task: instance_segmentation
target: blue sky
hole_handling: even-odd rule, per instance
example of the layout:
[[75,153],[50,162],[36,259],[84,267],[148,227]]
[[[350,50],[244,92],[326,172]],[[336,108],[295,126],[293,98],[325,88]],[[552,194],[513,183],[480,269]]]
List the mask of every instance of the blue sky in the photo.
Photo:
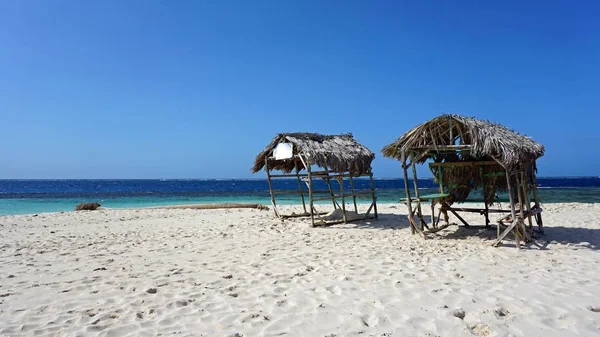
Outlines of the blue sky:
[[449,1],[245,1],[6,1],[0,2],[0,178],[256,178],[249,172],[254,157],[276,133],[286,131],[334,133],[352,132],[356,138],[378,154],[373,166],[377,177],[399,177],[399,163],[380,156],[380,149],[410,128],[442,113],[457,113],[502,123],[546,145],[546,154],[539,162],[541,175],[600,175],[599,125],[600,7],[595,2]]

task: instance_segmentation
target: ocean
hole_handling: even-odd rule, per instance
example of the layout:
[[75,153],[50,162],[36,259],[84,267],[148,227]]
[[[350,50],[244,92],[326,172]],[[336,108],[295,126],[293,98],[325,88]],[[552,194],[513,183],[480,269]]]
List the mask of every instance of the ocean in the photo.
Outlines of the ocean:
[[[0,180],[0,215],[26,214],[48,212],[71,211],[80,202],[99,202],[102,206],[110,208],[124,208],[203,203],[261,203],[270,206],[270,198],[267,180],[260,179],[242,180],[237,179],[227,180],[210,179],[206,180],[167,180]],[[563,178],[539,178],[541,203],[566,202],[600,203],[600,177],[565,177]],[[404,183],[402,179],[375,179],[378,203],[394,203],[404,196]],[[274,180],[274,189],[290,190],[299,188],[297,180],[291,179]],[[418,184],[423,193],[435,193],[438,185],[431,179],[419,179]],[[292,204],[300,202],[300,196],[285,195],[277,198],[279,204]],[[355,179],[355,189],[368,189],[369,181],[364,179]],[[322,182],[316,184],[315,189],[326,189],[326,185]],[[507,202],[507,195],[499,194],[500,202]],[[369,199],[359,199],[359,202],[369,202]],[[478,198],[476,193],[472,193],[474,201]],[[351,188],[345,184],[345,189]]]

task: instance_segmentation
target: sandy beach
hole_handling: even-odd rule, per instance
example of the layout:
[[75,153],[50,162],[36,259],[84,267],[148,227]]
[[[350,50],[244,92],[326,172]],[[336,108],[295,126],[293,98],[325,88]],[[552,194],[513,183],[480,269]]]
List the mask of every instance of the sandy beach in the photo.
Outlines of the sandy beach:
[[[248,209],[201,210],[173,209],[104,210],[0,217],[0,336],[425,336],[600,336],[600,204],[544,204],[545,236],[518,251],[510,241],[498,248],[489,247],[496,230],[473,229],[451,226],[429,241],[410,235],[403,205],[379,204],[380,220],[321,228],[310,228],[308,219],[276,220],[271,211]],[[484,220],[476,215],[466,215],[469,221],[480,225]]]

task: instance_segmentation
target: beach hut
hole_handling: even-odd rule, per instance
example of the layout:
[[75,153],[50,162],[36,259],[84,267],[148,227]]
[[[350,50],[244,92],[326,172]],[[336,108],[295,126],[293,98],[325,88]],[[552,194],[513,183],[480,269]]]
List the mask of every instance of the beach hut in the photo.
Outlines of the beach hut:
[[[371,164],[375,156],[370,150],[355,140],[351,134],[327,135],[312,133],[282,133],[277,135],[265,149],[257,155],[252,171],[256,173],[264,169],[267,176],[272,205],[276,216],[280,218],[286,218],[300,216],[310,216],[312,225],[331,224],[371,218],[377,218],[376,198]],[[300,214],[285,215],[280,213],[276,202],[277,196],[294,194],[299,195],[304,212]],[[273,179],[291,179],[297,180],[297,190],[283,189],[274,189]],[[334,209],[330,214],[317,211],[316,204],[326,200],[330,200]],[[360,214],[356,198],[366,198],[372,200],[365,213]],[[356,183],[358,177],[368,177],[368,188],[359,189]],[[354,212],[348,210],[346,203],[351,201],[353,206]],[[322,190],[314,189],[320,185]],[[273,171],[281,172],[273,175]],[[318,179],[325,183],[317,183]],[[361,187],[366,182],[361,181]],[[339,216],[336,220],[335,215]]]
[[[448,211],[458,218],[467,228],[473,228],[459,214],[459,212],[475,212],[485,216],[485,226],[490,227],[489,213],[505,213],[497,221],[497,238],[492,245],[498,245],[509,233],[514,232],[517,247],[520,247],[520,240],[527,242],[537,235],[543,233],[543,224],[536,180],[536,160],[544,155],[544,147],[530,138],[517,133],[501,125],[487,121],[451,114],[446,114],[426,122],[410,130],[382,150],[383,156],[400,160],[403,171],[406,195],[404,201],[408,208],[411,230],[425,237],[428,232],[435,232],[448,226]],[[439,185],[439,194],[420,195],[415,165],[427,162],[435,180]],[[496,191],[504,191],[508,193],[510,204],[510,209],[490,209],[496,200]],[[456,207],[454,205],[465,201],[475,191],[481,195],[482,208]],[[423,204],[431,202],[431,223],[426,222],[423,215]],[[408,179],[408,169],[412,169],[414,196],[411,195]],[[445,225],[437,227],[443,214]],[[435,206],[439,205],[437,219],[435,213]],[[536,222],[537,228],[534,228],[532,219]]]

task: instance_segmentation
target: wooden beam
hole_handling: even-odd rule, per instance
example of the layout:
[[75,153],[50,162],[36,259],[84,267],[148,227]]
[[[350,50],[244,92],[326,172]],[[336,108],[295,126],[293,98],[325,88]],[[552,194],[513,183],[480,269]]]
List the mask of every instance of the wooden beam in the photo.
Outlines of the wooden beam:
[[[516,222],[514,222],[504,230],[501,234],[492,244],[492,246],[497,246],[516,226]],[[500,228],[500,225],[498,225],[498,228]],[[516,245],[519,247],[519,244]]]
[[329,173],[329,171],[326,166],[325,169],[325,170],[327,174],[323,179],[325,179],[330,193],[331,199],[334,209],[340,208],[339,207],[339,205],[335,199],[333,190],[331,184],[331,177]]
[[[371,204],[367,210],[364,216],[363,215],[363,219],[367,219],[370,214],[372,209],[373,209],[374,204],[372,202]],[[377,216],[375,213],[375,218],[377,218]]]
[[[455,211],[471,213],[479,213],[480,215],[484,215],[485,213],[485,208],[481,209],[482,208],[473,208],[453,207],[448,207],[444,209],[450,210],[451,209]],[[489,214],[490,213],[508,213],[512,212],[510,210],[492,209],[488,209]]]
[[447,210],[448,210],[460,220],[465,226],[465,227],[469,228],[470,226],[460,215],[451,208],[447,208]]
[[456,162],[442,162],[436,163],[436,162],[428,164],[432,167],[444,167],[465,166],[484,166],[493,165],[497,165],[499,164],[495,161],[460,161]]
[[429,151],[425,150],[426,151],[423,151],[412,159],[410,164],[416,163],[422,159],[426,156],[428,155]]
[[347,222],[347,218],[345,204],[344,189],[343,182],[343,178],[339,178],[338,182],[339,182],[340,187],[340,191],[342,204],[342,216],[345,224]]
[[304,160],[300,157],[303,163],[304,164],[308,174],[308,178],[309,198],[309,202],[311,218],[311,226],[313,227],[315,226],[314,215],[315,215],[314,200],[313,190],[312,181],[311,170],[310,165],[306,166],[306,164]]
[[415,223],[414,222],[412,208],[412,204],[408,182],[408,175],[407,171],[406,162],[405,152],[403,150],[401,153],[401,164],[403,171],[405,190],[407,203],[409,214],[408,218],[411,226],[411,233],[415,235],[416,227],[417,227]]
[[[538,193],[538,189],[536,173],[535,172],[536,166],[536,162],[534,161],[532,165],[532,185],[534,200],[534,206],[537,208],[541,207],[540,206],[540,201]],[[538,229],[542,235],[544,232],[543,227],[543,223],[541,214],[539,214],[535,217],[536,221],[537,226],[538,224]]]
[[354,185],[353,178],[351,174],[349,178],[352,195],[355,212],[358,214],[358,212],[356,200]]
[[521,171],[518,171],[515,178],[516,178],[517,186],[517,192],[519,205],[519,209],[520,217],[519,226],[522,232],[524,239],[525,243],[531,241],[529,233],[524,224],[525,215],[523,211],[524,205],[525,207],[522,192],[522,185],[523,183],[522,178]]
[[420,197],[420,192],[418,186],[418,182],[416,168],[414,160],[412,160],[414,156],[412,153],[411,156],[412,165],[411,165],[413,176],[413,183],[415,191],[415,195],[417,200],[417,204],[418,216],[420,220],[421,224],[421,230],[424,230],[424,225],[426,225],[425,220],[424,222],[423,216]]
[[370,168],[369,171],[370,188],[371,190],[372,202],[374,213],[375,218],[378,219],[378,213],[376,199],[375,189],[373,175],[372,168]]
[[449,120],[449,128],[450,144],[448,145],[454,145],[453,142],[453,134],[452,117],[450,116],[448,116]]
[[[306,212],[304,213],[300,214],[284,215],[280,216],[285,219],[288,218],[306,217],[308,217],[310,216],[310,212]],[[321,212],[320,215],[322,215],[326,214],[325,212]]]
[[469,150],[473,147],[472,146],[467,144],[468,145],[449,145],[437,146],[435,145],[423,147],[418,147],[412,148],[409,150],[417,150],[438,151],[448,151],[465,150]]
[[[440,167],[438,168],[437,177],[439,188],[440,194],[444,194],[443,179],[443,167]],[[443,207],[440,208],[442,214],[444,215],[445,224],[449,224],[449,218],[448,214],[446,210],[443,210]],[[439,218],[438,221],[439,223]]]
[[297,166],[295,168],[298,185],[299,190],[300,192],[303,209],[305,213],[307,213],[305,201],[304,192],[302,185],[302,182],[299,175],[299,170]]
[[485,212],[484,214],[486,223],[486,227],[489,227],[490,223],[489,218],[489,212],[488,205],[487,201],[488,195],[487,187],[485,183],[485,179],[483,179],[483,167],[479,165],[479,174],[483,185],[482,187],[483,191],[483,195]]
[[289,173],[291,174],[271,174],[271,178],[288,178],[292,179],[297,176],[302,177],[306,177],[309,175],[305,174],[295,174]]
[[315,223],[315,227],[320,226],[330,226],[338,224],[346,223],[350,223],[355,222],[362,221],[366,220],[370,218],[375,218],[373,217],[366,217],[368,218],[364,218],[350,219],[346,221],[342,220],[338,220],[330,221],[320,220],[320,222]]
[[[516,209],[514,198],[512,191],[512,185],[509,172],[507,172],[506,177],[507,181],[507,185],[510,202],[511,213],[513,221],[513,222],[509,228],[513,229],[516,225],[519,220],[516,217]],[[516,245],[520,250],[520,246],[519,237],[516,230],[515,231],[515,237]],[[507,235],[503,235],[502,238],[503,238]]]
[[278,211],[276,204],[275,197],[272,185],[269,168],[267,159],[265,156],[265,169],[267,176],[270,193],[271,199],[271,203],[273,207],[275,215],[279,218],[281,217]]

